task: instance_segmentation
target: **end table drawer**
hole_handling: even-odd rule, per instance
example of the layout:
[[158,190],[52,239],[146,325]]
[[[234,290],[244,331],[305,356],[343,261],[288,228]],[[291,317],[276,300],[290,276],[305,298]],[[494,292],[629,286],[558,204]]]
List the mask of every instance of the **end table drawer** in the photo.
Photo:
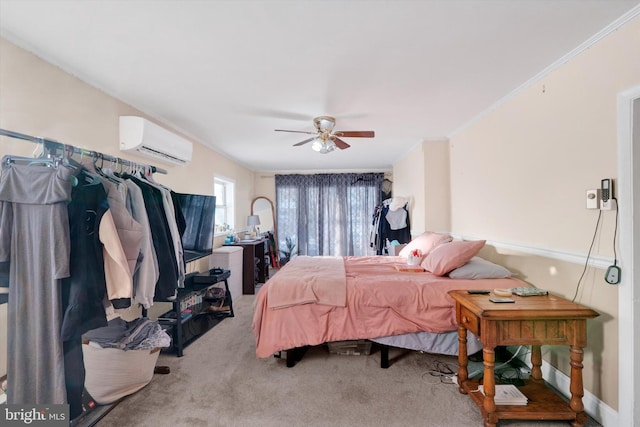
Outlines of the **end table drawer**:
[[480,337],[480,331],[479,320],[475,314],[474,314],[465,307],[461,307],[460,316],[460,324],[464,326],[468,330],[474,333],[478,337]]

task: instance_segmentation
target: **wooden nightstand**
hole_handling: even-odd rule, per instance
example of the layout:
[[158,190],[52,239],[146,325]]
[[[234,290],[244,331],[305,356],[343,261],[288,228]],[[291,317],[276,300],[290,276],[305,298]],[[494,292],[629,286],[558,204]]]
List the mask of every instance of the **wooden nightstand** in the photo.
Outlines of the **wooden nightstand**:
[[[598,313],[588,308],[553,295],[521,297],[514,295],[515,303],[494,303],[489,301],[490,295],[469,295],[467,291],[457,290],[448,293],[456,302],[456,313],[459,337],[459,363],[458,382],[461,393],[470,395],[483,414],[485,427],[495,427],[499,419],[560,420],[571,421],[572,426],[581,427],[587,420],[582,401],[583,391],[582,369],[583,349],[586,345],[586,319],[598,317]],[[527,406],[505,405],[494,405],[495,379],[494,374],[496,346],[531,345],[532,376],[518,389],[529,398]],[[544,384],[541,368],[542,363],[541,345],[570,345],[570,388],[571,396],[569,404]],[[467,363],[467,330],[473,332],[483,344],[484,369],[483,384],[486,396],[477,391],[479,381],[468,379]]]

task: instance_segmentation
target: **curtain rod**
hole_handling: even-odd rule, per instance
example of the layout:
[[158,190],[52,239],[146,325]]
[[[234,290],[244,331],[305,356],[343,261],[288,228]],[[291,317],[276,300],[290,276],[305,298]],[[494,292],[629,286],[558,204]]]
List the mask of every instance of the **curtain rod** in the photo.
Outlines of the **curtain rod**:
[[13,131],[2,129],[0,127],[0,135],[41,144],[49,150],[62,150],[66,153],[70,152],[79,154],[86,155],[108,161],[113,162],[127,166],[133,166],[147,168],[153,173],[167,174],[167,171],[161,168],[151,165],[132,161],[90,150],[85,149],[62,143],[58,141],[45,138],[32,136]]

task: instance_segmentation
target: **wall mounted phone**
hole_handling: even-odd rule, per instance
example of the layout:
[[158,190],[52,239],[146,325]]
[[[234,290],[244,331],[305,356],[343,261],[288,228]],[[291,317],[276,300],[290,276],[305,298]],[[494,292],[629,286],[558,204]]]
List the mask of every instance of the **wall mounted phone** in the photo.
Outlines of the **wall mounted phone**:
[[[613,191],[613,179],[601,179],[600,198],[600,210],[608,210],[617,209],[616,202]],[[614,258],[614,264],[608,267],[605,274],[605,281],[610,284],[619,284],[621,279],[621,271],[617,264],[616,260]],[[615,252],[615,236],[614,238],[614,254]],[[617,220],[616,225],[617,227]]]
[[608,178],[601,180],[600,197],[600,210],[613,210],[615,207],[615,200],[613,190],[613,180]]
[[612,196],[612,180],[610,179],[602,179],[601,182],[601,200],[605,202],[607,202]]

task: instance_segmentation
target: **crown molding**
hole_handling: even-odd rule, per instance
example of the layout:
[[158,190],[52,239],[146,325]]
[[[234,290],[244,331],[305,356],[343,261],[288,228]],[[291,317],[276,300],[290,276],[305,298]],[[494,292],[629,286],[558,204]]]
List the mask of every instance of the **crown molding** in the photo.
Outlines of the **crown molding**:
[[502,98],[482,112],[465,123],[451,133],[448,137],[451,138],[482,119],[513,98],[568,62],[572,59],[593,46],[635,18],[640,15],[640,5],[639,4],[598,32],[574,49],[547,67]]

